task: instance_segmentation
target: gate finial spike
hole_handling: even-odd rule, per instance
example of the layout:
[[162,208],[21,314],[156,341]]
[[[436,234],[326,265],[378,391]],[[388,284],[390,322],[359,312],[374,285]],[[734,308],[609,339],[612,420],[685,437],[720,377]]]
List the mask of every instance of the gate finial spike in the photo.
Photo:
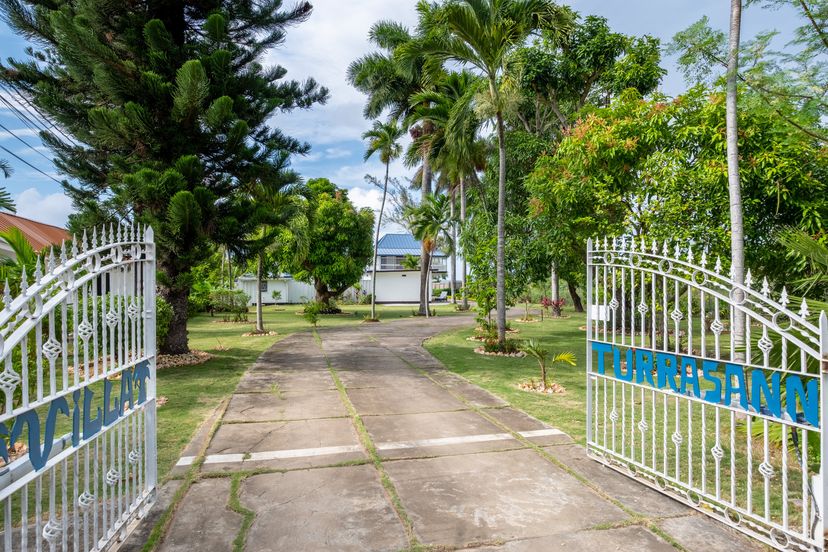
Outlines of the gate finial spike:
[[41,258],[39,255],[36,260],[35,269],[33,276],[34,280],[34,283],[37,284],[41,278],[42,276],[41,262]]
[[606,250],[608,249],[608,240],[606,235],[605,234],[603,241],[603,249]]
[[687,258],[688,262],[692,264],[694,261],[694,255],[692,245],[692,243],[688,243],[687,254]]
[[97,227],[93,227],[93,230],[91,242],[91,249],[95,249],[97,246]]
[[668,257],[669,248],[667,240],[665,239],[663,242],[662,251],[662,255],[666,257],[667,255]]
[[679,244],[680,243],[676,242],[674,250],[674,258],[676,259],[680,259],[680,253],[681,253]]
[[83,231],[81,245],[81,250],[84,254],[86,252],[88,248],[87,237],[87,232],[85,228]]
[[11,305],[12,299],[13,301],[11,294],[8,279],[5,280],[3,297],[4,309],[5,310],[9,309]]
[[779,303],[784,307],[786,307],[789,303],[789,299],[786,287],[783,286],[783,288],[780,296]]
[[620,250],[624,251],[625,249],[626,251],[626,235],[622,235],[621,237],[621,241]]
[[810,315],[810,311],[809,311],[806,299],[803,297],[799,312],[800,313],[798,313],[801,317],[806,318]]
[[749,268],[745,276],[744,283],[746,287],[750,289],[752,287],[753,279],[752,274],[750,269]]
[[25,294],[28,288],[28,284],[27,277],[26,268],[27,267],[23,266],[21,272],[21,279],[20,288],[21,294]]
[[110,221],[109,230],[109,243],[111,244],[115,242],[115,240],[113,224]]
[[763,296],[768,297],[770,296],[770,289],[768,281],[766,277],[763,277],[761,292]]
[[721,259],[718,255],[714,266],[714,270],[717,274],[721,274],[722,268]]
[[78,243],[77,236],[73,234],[72,239],[72,241],[70,253],[73,258],[77,257],[78,255]]
[[707,254],[707,253],[706,249],[702,249],[701,257],[700,261],[700,265],[702,268],[706,268],[708,263]]
[[65,264],[67,261],[66,249],[66,245],[65,240],[62,240],[61,244],[60,257],[59,257],[61,264]]
[[46,268],[47,274],[55,270],[56,266],[55,258],[54,253],[54,247],[50,247],[48,256],[47,261]]
[[651,246],[651,251],[652,255],[657,255],[658,253],[658,247],[657,240],[653,238]]

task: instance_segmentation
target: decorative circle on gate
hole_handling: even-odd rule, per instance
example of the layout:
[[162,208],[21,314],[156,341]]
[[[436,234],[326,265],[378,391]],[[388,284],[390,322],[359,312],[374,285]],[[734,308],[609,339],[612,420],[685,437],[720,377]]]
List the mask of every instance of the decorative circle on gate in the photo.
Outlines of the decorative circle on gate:
[[77,332],[78,330],[78,335],[85,343],[93,334],[94,330],[91,324],[90,325],[88,321],[84,320],[78,325]]
[[140,459],[140,452],[137,450],[133,450],[128,454],[128,459],[129,463],[133,465],[137,464]]
[[638,254],[632,254],[629,259],[629,263],[632,267],[636,267],[637,268],[641,266],[641,262],[642,260],[640,255]]
[[60,342],[53,338],[50,338],[43,344],[42,349],[43,354],[49,361],[53,361],[62,353],[62,346]]
[[701,286],[707,283],[707,274],[703,271],[696,269],[692,274],[692,281],[697,285]]
[[114,469],[110,469],[106,474],[105,479],[107,484],[111,486],[117,484],[120,479],[120,473]]
[[658,267],[661,272],[665,274],[670,274],[673,269],[673,265],[671,261],[664,259],[659,262]]
[[775,544],[781,548],[786,549],[790,546],[790,540],[787,534],[775,527],[770,530],[770,536],[772,540]]
[[49,542],[53,548],[57,541],[61,536],[63,532],[61,525],[58,524],[56,520],[50,519],[44,526],[42,534],[44,539]]
[[627,464],[627,468],[631,476],[635,477],[638,475],[638,471],[635,465],[631,464]]
[[658,488],[662,491],[666,490],[667,488],[667,482],[665,478],[660,476],[655,478],[655,483]]
[[689,491],[686,493],[686,497],[691,504],[696,507],[700,507],[702,499],[698,492]]
[[615,256],[612,252],[608,252],[603,255],[603,260],[605,264],[610,265],[614,264],[615,260]]
[[710,326],[710,330],[717,336],[720,336],[721,334],[724,330],[724,326],[721,321],[717,318],[712,322]]
[[86,511],[91,506],[95,503],[96,497],[92,494],[86,491],[84,491],[78,498],[78,505],[81,510]]
[[773,347],[773,342],[766,336],[768,335],[763,335],[760,339],[757,344],[758,347],[763,353],[768,354]]
[[774,474],[774,468],[768,462],[763,462],[758,466],[758,470],[762,476],[766,479],[770,479]]
[[772,318],[772,323],[775,328],[781,331],[789,331],[794,328],[794,322],[791,317],[787,314],[783,312],[775,312]]
[[747,296],[746,292],[742,289],[738,287],[733,287],[729,293],[729,297],[732,303],[735,305],[741,306],[745,303]]
[[105,320],[107,324],[110,328],[114,328],[115,324],[116,326],[118,322],[118,315],[112,310],[111,310],[105,315]]
[[725,508],[724,513],[726,519],[732,524],[736,526],[740,525],[742,521],[741,514],[737,511],[730,508]]
[[18,386],[21,381],[21,377],[17,373],[9,369],[7,369],[0,374],[0,389],[8,393],[13,390]]

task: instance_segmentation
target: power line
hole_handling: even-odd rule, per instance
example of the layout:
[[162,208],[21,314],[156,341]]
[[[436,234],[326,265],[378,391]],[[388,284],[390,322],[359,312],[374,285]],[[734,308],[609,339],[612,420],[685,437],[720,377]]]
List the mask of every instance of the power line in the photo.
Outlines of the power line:
[[[12,83],[7,83],[0,82],[0,88],[6,91],[15,102],[23,108],[23,112],[11,106],[10,107],[18,114],[18,118],[22,116],[31,121],[40,129],[49,133],[49,127],[55,130],[74,146],[78,145],[77,141],[68,135],[47,116],[35,105],[29,101],[23,93]],[[38,120],[38,117],[34,115],[37,114],[42,120]]]
[[45,159],[50,162],[54,161],[53,160],[31,145],[1,123],[0,124],[0,129],[2,129],[31,149]]
[[38,172],[43,175],[57,183],[62,185],[63,183],[34,165],[13,152],[1,144],[0,143],[0,148],[9,154]]

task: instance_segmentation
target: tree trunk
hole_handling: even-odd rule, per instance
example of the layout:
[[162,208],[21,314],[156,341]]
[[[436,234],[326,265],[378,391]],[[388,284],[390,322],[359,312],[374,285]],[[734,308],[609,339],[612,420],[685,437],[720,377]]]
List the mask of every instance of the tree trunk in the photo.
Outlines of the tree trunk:
[[554,262],[553,264],[552,262],[550,271],[551,293],[551,299],[553,302],[553,312],[555,316],[559,317],[561,316],[560,293],[560,279]]
[[[429,277],[429,281],[427,281],[426,285],[425,304],[426,308],[425,313],[426,318],[431,318],[430,307],[430,297],[431,293],[430,284],[430,276]],[[428,274],[430,275],[431,263],[432,255],[429,251],[429,259],[427,267],[428,269]]]
[[575,285],[571,280],[567,280],[567,284],[568,290],[573,302],[573,307],[575,311],[579,313],[583,313],[584,309],[582,301],[577,291],[577,287]]
[[384,207],[386,200],[390,161],[386,162],[386,168],[381,207],[378,216],[377,226],[375,236],[373,256],[372,284],[371,295],[371,319],[376,321],[376,286],[377,262],[378,257],[377,250],[380,230],[381,228]]
[[[730,25],[726,94],[726,129],[728,182],[730,205],[731,243],[731,269],[733,282],[740,285],[744,282],[744,241],[743,214],[739,168],[738,132],[737,113],[737,84],[741,18],[741,0],[731,0]],[[745,334],[745,319],[743,314],[737,310],[734,320],[734,343],[737,351],[741,351],[744,346]],[[741,352],[737,352],[736,360],[743,356]]]
[[[423,242],[421,251],[420,272],[420,296],[419,315],[427,315],[428,291],[428,282],[429,274],[430,256]],[[428,151],[422,156],[422,183],[421,190],[423,199],[431,193],[432,174]]]
[[506,305],[505,282],[505,214],[506,192],[506,166],[505,131],[502,110],[497,111],[497,124],[499,159],[498,195],[497,222],[496,297],[498,336],[499,343],[504,343],[506,336]]
[[315,281],[314,285],[316,292],[316,301],[325,305],[325,307],[330,307],[330,300],[334,297],[334,293],[323,283],[319,281]]
[[455,190],[452,188],[450,199],[450,214],[451,222],[452,242],[450,282],[450,291],[452,298],[452,303],[456,305],[457,303],[455,284],[457,272],[456,267],[457,262],[456,247],[457,238],[456,225],[454,221],[455,217]]
[[542,387],[542,391],[546,392],[547,388],[547,372],[546,368],[545,363],[541,362],[540,365],[541,371]]
[[258,254],[257,275],[257,290],[256,294],[257,298],[256,305],[256,332],[264,332],[263,317],[262,294],[262,286],[264,267],[264,253],[263,251]]
[[168,302],[172,309],[173,315],[169,325],[169,330],[163,342],[159,344],[159,352],[162,354],[169,354],[173,355],[189,353],[188,342],[187,322],[188,316],[188,304],[189,288],[168,288],[164,287],[161,291],[161,296]]
[[[465,255],[463,252],[462,259],[462,306],[463,310],[468,310],[469,306],[467,292],[467,265]],[[466,199],[465,180],[462,176],[460,179],[460,218],[461,224],[464,224],[466,219]]]

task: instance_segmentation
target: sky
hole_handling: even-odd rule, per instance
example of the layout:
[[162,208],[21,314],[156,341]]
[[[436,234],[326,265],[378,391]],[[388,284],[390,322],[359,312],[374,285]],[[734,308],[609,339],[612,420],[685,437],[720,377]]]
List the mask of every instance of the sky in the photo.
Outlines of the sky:
[[[314,12],[308,21],[290,29],[285,44],[267,54],[266,63],[283,65],[288,71],[287,77],[298,80],[312,77],[330,90],[330,99],[325,106],[316,106],[310,110],[279,114],[270,121],[272,125],[312,145],[310,154],[294,159],[293,165],[305,178],[326,177],[338,185],[350,189],[349,196],[357,205],[378,209],[382,191],[365,183],[365,174],[380,176],[385,173],[378,158],[363,162],[364,145],[360,136],[371,124],[361,116],[365,98],[347,83],[346,73],[349,62],[372,50],[367,38],[369,27],[379,19],[393,19],[413,27],[416,20],[415,0],[313,0]],[[37,167],[44,175],[4,151],[0,151],[0,157],[9,161],[15,171],[11,178],[0,182],[14,197],[20,216],[59,226],[65,225],[73,207],[56,180],[62,179],[50,161],[50,154],[32,130],[24,126],[4,105],[0,105],[0,123],[29,145],[22,142],[0,127],[0,145]],[[706,15],[715,28],[727,29],[730,3],[725,0],[577,0],[569,4],[581,14],[605,16],[614,31],[637,35],[650,34],[667,43],[674,34]],[[749,38],[762,30],[777,29],[786,37],[799,24],[793,11],[769,11],[754,5],[743,12],[743,38]],[[0,58],[22,57],[27,42],[13,34],[4,23],[0,23]],[[660,90],[670,95],[680,94],[686,87],[673,59],[665,57],[662,63],[668,71]],[[391,165],[391,176],[403,180],[413,172],[398,161]]]

